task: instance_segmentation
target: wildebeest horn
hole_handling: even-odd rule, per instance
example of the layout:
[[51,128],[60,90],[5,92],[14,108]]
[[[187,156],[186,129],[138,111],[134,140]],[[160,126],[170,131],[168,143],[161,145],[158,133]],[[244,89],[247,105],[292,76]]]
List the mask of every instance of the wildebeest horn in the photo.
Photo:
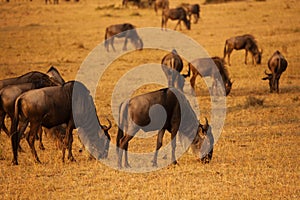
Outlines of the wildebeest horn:
[[209,127],[208,121],[206,117],[205,118],[205,124],[203,125],[200,124],[202,129],[205,131],[207,131]]
[[269,76],[270,75],[272,74],[268,74],[265,69],[265,74]]
[[109,124],[108,127],[104,125],[105,126],[101,125],[102,129],[106,132],[112,127],[112,125],[111,121],[107,118],[106,118]]
[[190,77],[190,62],[188,65],[188,73],[187,74],[183,74],[181,75],[185,78]]

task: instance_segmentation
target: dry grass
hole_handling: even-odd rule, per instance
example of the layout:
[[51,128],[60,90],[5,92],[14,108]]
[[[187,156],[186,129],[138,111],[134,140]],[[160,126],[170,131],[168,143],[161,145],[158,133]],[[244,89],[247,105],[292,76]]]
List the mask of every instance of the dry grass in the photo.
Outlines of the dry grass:
[[[134,174],[117,171],[96,161],[89,161],[87,155],[78,153],[80,145],[76,137],[74,143],[74,155],[78,162],[63,164],[60,159],[61,155],[52,140],[45,137],[45,151],[37,150],[43,164],[35,165],[26,141],[20,142],[26,152],[19,155],[19,166],[10,166],[12,156],[10,141],[2,132],[0,139],[0,196],[4,199],[155,199],[300,199],[300,171],[299,167],[300,139],[300,71],[299,67],[300,57],[300,2],[292,0],[269,0],[261,2],[252,0],[222,4],[201,5],[201,18],[198,24],[192,24],[192,30],[188,31],[183,28],[182,32],[198,42],[213,56],[222,56],[225,39],[238,34],[251,33],[255,35],[260,46],[264,49],[262,66],[243,65],[244,51],[233,52],[231,60],[230,74],[234,82],[232,92],[227,98],[227,114],[222,134],[215,146],[213,160],[209,165],[203,165],[196,161],[192,155],[187,153],[179,159],[179,166],[170,166],[154,172],[139,174]],[[46,5],[40,1],[0,3],[0,47],[1,51],[0,64],[0,79],[16,76],[32,70],[46,71],[50,65],[56,65],[66,80],[73,80],[82,62],[92,49],[103,40],[106,25],[130,21],[138,27],[159,27],[161,22],[160,15],[156,16],[152,9],[120,8],[120,0],[83,1],[77,4],[63,2],[59,5]],[[100,119],[105,123],[105,115],[112,119],[110,107],[113,88],[119,78],[130,69],[143,63],[160,62],[164,52],[145,50],[122,56],[105,71],[97,91],[95,101]],[[267,60],[276,49],[282,51],[289,63],[287,70],[281,77],[280,86],[280,94],[270,94],[267,82],[261,80],[267,67]],[[201,104],[201,120],[206,116],[210,117],[210,100],[202,81],[197,82],[199,94],[198,99]],[[129,147],[131,151],[154,150],[155,141],[146,143],[133,139]],[[263,106],[245,106],[250,95],[258,99],[249,101],[263,100]],[[114,141],[117,128],[115,122],[110,133]],[[144,86],[139,92],[151,90],[158,86]],[[184,1],[171,1],[172,8]],[[169,21],[168,28],[174,28],[175,22]]]

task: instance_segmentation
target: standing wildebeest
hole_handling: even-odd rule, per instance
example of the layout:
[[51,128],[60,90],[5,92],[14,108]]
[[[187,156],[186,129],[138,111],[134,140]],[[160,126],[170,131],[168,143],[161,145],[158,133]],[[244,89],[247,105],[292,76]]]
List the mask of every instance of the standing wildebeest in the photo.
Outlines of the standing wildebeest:
[[141,0],[122,0],[122,5],[126,7],[128,2],[132,2],[139,7],[141,6]]
[[[224,48],[224,55],[223,59],[225,60],[227,54],[228,56],[228,63],[229,67],[231,65],[230,60],[230,55],[234,49],[237,50],[245,49],[245,64],[247,64],[247,58],[248,52],[249,50],[252,55],[252,64],[256,64],[261,64],[262,52],[262,50],[259,50],[257,44],[257,43],[253,35],[247,34],[239,36],[233,37],[232,37],[226,40]],[[255,59],[255,63],[254,63],[254,59]]]
[[166,76],[168,80],[168,87],[175,87],[180,90],[183,91],[184,83],[184,79],[180,74],[183,68],[183,63],[181,57],[180,57],[175,49],[173,49],[170,53],[164,56],[161,62],[162,69]]
[[[229,75],[228,71],[225,66],[224,61],[224,60],[218,57],[213,57],[211,58],[200,58],[195,60],[188,64],[188,74],[185,76],[190,76],[190,71],[192,72],[192,76],[190,79],[190,83],[193,90],[194,92],[195,90],[195,84],[196,78],[199,74],[200,77],[204,77],[209,76],[213,78],[213,83],[212,87],[214,93],[217,88],[217,81],[222,81],[218,79],[220,73],[222,80],[223,84],[224,84],[226,96],[230,93],[232,85],[232,83],[229,77]],[[215,65],[216,67],[213,66]]]
[[156,13],[156,15],[158,10],[160,7],[163,11],[165,8],[169,8],[169,0],[156,0],[154,6],[154,10]]
[[175,31],[178,25],[179,25],[181,31],[181,21],[183,21],[187,29],[189,30],[191,29],[190,22],[187,18],[187,15],[185,9],[181,7],[176,8],[171,9],[167,8],[163,9],[162,14],[162,21],[161,25],[162,31],[164,26],[166,31],[167,23],[168,19],[170,18],[172,20],[178,20],[178,22],[175,27],[174,29]]
[[89,142],[91,150],[95,149],[95,145],[101,149],[97,148],[98,158],[106,158],[108,154],[110,136],[105,134],[101,128],[99,120],[96,113],[96,109],[92,98],[89,91],[82,83],[75,81],[70,81],[61,86],[57,86],[38,89],[29,91],[24,93],[17,98],[15,105],[15,113],[11,131],[12,135],[13,159],[12,164],[18,164],[18,147],[20,139],[20,133],[18,130],[18,124],[20,120],[30,123],[30,130],[26,137],[28,143],[35,158],[36,162],[40,163],[39,159],[34,146],[35,136],[42,126],[48,128],[63,124],[67,124],[66,133],[64,140],[64,145],[62,151],[62,160],[64,161],[66,147],[68,150],[68,159],[75,162],[75,160],[72,154],[73,129],[78,128],[78,132],[82,139],[86,141],[82,143]]
[[263,78],[263,80],[269,80],[270,92],[277,91],[275,92],[279,93],[279,80],[281,76],[281,75],[286,69],[288,65],[288,63],[284,56],[277,50],[274,53],[268,61],[268,67],[271,72],[271,74],[268,74],[265,70],[265,75],[266,73],[267,77]]
[[[24,92],[29,90],[34,89],[50,86],[59,85],[63,85],[64,81],[57,69],[55,67],[51,66],[47,73],[45,74],[38,72],[31,72],[17,78],[6,79],[2,81],[4,86],[0,91],[0,132],[2,128],[8,136],[10,135],[4,123],[6,112],[11,119],[12,119],[14,112],[14,103],[17,97]],[[24,84],[23,81],[27,81]],[[6,88],[4,85],[7,85]],[[0,83],[1,85],[1,80]]]
[[181,6],[186,9],[187,14],[189,18],[190,21],[191,19],[192,14],[194,18],[194,21],[195,25],[198,21],[200,17],[200,5],[198,4],[194,4],[182,3]]
[[126,50],[127,48],[127,41],[129,38],[131,42],[132,42],[136,49],[141,49],[143,48],[143,44],[142,40],[137,33],[135,26],[129,23],[126,23],[122,24],[118,24],[112,25],[106,28],[105,37],[105,47],[108,52],[109,50],[109,44],[111,45],[113,50],[115,51],[114,45],[113,45],[115,37],[120,38],[125,37],[125,41],[124,43],[123,50]]
[[[151,92],[134,97],[122,103],[119,109],[119,126],[116,140],[118,157],[118,166],[122,168],[122,162],[123,150],[125,150],[125,167],[130,167],[128,160],[128,143],[135,135],[140,130],[146,131],[144,132],[159,130],[157,138],[156,152],[154,153],[153,166],[157,166],[157,157],[158,151],[161,147],[165,130],[167,130],[171,133],[172,159],[173,164],[177,163],[175,156],[176,140],[176,136],[178,131],[181,139],[183,138],[188,139],[194,152],[197,152],[203,162],[209,162],[212,156],[213,142],[213,137],[209,126],[206,119],[206,125],[201,125],[184,94],[174,88],[166,88]],[[160,106],[165,110],[166,119],[162,119],[162,110],[154,108],[156,104]]]

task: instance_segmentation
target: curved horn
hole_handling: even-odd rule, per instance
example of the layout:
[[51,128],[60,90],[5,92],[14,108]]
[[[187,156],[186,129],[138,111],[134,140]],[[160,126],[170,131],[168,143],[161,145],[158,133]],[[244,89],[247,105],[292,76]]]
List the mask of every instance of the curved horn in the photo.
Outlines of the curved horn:
[[102,129],[106,132],[112,127],[112,125],[111,121],[107,118],[106,118],[109,124],[108,127],[101,125]]
[[185,78],[190,77],[190,62],[188,65],[188,70],[187,74],[183,74],[181,75]]
[[204,131],[207,131],[209,127],[208,121],[206,117],[205,118],[205,123],[202,127]]
[[264,73],[269,76],[270,75],[272,74],[268,74],[266,71],[266,69]]

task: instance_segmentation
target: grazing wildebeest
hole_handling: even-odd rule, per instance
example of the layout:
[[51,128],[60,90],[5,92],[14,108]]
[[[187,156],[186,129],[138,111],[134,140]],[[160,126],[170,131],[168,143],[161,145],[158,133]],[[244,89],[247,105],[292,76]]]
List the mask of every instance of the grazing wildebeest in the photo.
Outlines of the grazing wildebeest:
[[[59,4],[59,0],[53,0],[53,4]],[[45,0],[45,4],[47,4],[49,2],[51,4],[52,4],[51,0]]]
[[288,63],[284,56],[277,50],[278,51],[275,51],[268,61],[268,67],[271,72],[270,74],[265,71],[265,73],[267,76],[268,77],[264,77],[263,80],[269,80],[269,82],[270,92],[277,91],[275,92],[279,93],[279,80],[281,76],[281,75],[286,69],[288,65]]
[[[4,121],[6,113],[12,119],[14,112],[14,103],[17,97],[24,92],[28,91],[28,90],[40,88],[49,86],[62,85],[64,81],[57,69],[55,67],[51,66],[46,74],[38,72],[31,72],[20,77],[16,78],[7,79],[3,80],[3,86],[8,85],[0,90],[0,132],[2,128],[8,136],[10,135],[5,125]],[[23,83],[23,81],[27,81]]]
[[185,9],[181,7],[177,7],[179,8],[175,8],[171,9],[167,8],[163,9],[162,14],[162,21],[161,25],[162,31],[164,26],[166,31],[167,23],[168,19],[170,18],[172,20],[178,20],[178,22],[175,27],[174,30],[176,30],[178,24],[181,31],[181,21],[183,21],[187,29],[189,30],[191,29],[190,22],[187,18],[187,15]]
[[141,3],[141,0],[122,0],[122,4],[123,6],[127,6],[127,4],[128,2],[132,2],[139,7],[140,7]]
[[158,10],[160,7],[163,11],[165,8],[169,8],[169,0],[156,0],[154,6],[154,10],[156,13],[156,15]]
[[184,82],[184,78],[182,76],[181,78],[180,72],[182,71],[183,67],[183,63],[181,57],[180,57],[175,49],[173,49],[170,53],[164,56],[161,62],[162,69],[166,76],[168,80],[168,87],[175,87],[180,90],[183,91]]
[[192,72],[192,76],[190,79],[190,83],[193,90],[195,91],[195,84],[196,78],[199,74],[200,77],[205,77],[209,76],[214,79],[213,80],[212,88],[214,93],[217,88],[217,81],[222,81],[218,79],[220,73],[222,80],[223,84],[224,84],[226,96],[230,93],[232,85],[232,83],[229,77],[229,75],[228,71],[225,66],[224,61],[224,60],[218,57],[213,57],[211,58],[200,58],[195,60],[188,64],[188,74],[185,76],[190,76],[190,71]]
[[[247,60],[248,50],[252,55],[252,64],[256,65],[257,64],[261,64],[262,52],[264,51],[260,50],[259,49],[257,43],[253,35],[247,34],[239,36],[233,37],[232,37],[226,40],[224,48],[224,55],[223,59],[225,60],[227,54],[228,56],[228,63],[229,67],[231,65],[230,60],[230,55],[234,49],[237,50],[245,49],[245,64],[247,64]],[[255,58],[255,63],[254,61]]]
[[[88,89],[81,83],[77,81],[69,81],[63,85],[43,88],[29,91],[24,93],[18,97],[15,103],[15,113],[11,130],[12,135],[13,159],[12,163],[17,165],[18,147],[20,139],[20,132],[18,129],[19,120],[25,121],[30,123],[30,130],[26,137],[28,143],[34,156],[36,162],[40,163],[39,159],[34,146],[35,136],[42,126],[47,128],[51,128],[63,124],[67,124],[66,133],[64,140],[64,145],[62,151],[62,160],[64,161],[66,147],[68,150],[68,159],[72,161],[76,161],[72,155],[73,129],[78,128],[78,132],[82,139],[88,140],[82,143],[88,142],[92,145],[91,148],[95,145],[101,149],[97,148],[98,158],[106,158],[108,154],[110,136],[105,134],[101,128],[99,120],[96,113],[96,109],[92,98]],[[93,141],[88,139],[93,137]]]
[[198,21],[200,17],[200,5],[198,4],[194,4],[182,3],[181,6],[186,9],[187,14],[189,18],[190,21],[192,16],[194,17],[194,23],[196,24]]
[[[122,162],[123,150],[125,150],[125,167],[130,167],[128,160],[128,143],[135,135],[140,130],[146,131],[144,132],[159,130],[157,140],[156,151],[153,160],[153,166],[157,166],[157,157],[158,151],[161,147],[165,130],[167,130],[171,133],[172,159],[173,164],[177,163],[175,156],[176,140],[177,131],[179,134],[180,138],[185,137],[189,139],[192,149],[198,152],[202,161],[207,162],[212,158],[213,138],[211,130],[206,120],[206,125],[201,125],[184,94],[174,88],[165,88],[137,96],[125,101],[120,105],[119,112],[119,126],[116,140],[118,159],[118,166],[122,168]],[[166,119],[161,120],[162,110],[153,108],[156,105],[160,105],[166,111]],[[205,147],[201,146],[205,143]]]
[[109,50],[109,44],[111,45],[113,50],[115,51],[114,44],[113,46],[115,37],[120,38],[125,37],[125,41],[124,43],[123,50],[126,50],[127,48],[127,42],[129,38],[131,42],[135,47],[137,49],[142,49],[143,47],[143,42],[142,40],[137,33],[135,26],[129,23],[124,23],[122,24],[118,24],[112,25],[106,28],[105,37],[105,47],[108,52]]

